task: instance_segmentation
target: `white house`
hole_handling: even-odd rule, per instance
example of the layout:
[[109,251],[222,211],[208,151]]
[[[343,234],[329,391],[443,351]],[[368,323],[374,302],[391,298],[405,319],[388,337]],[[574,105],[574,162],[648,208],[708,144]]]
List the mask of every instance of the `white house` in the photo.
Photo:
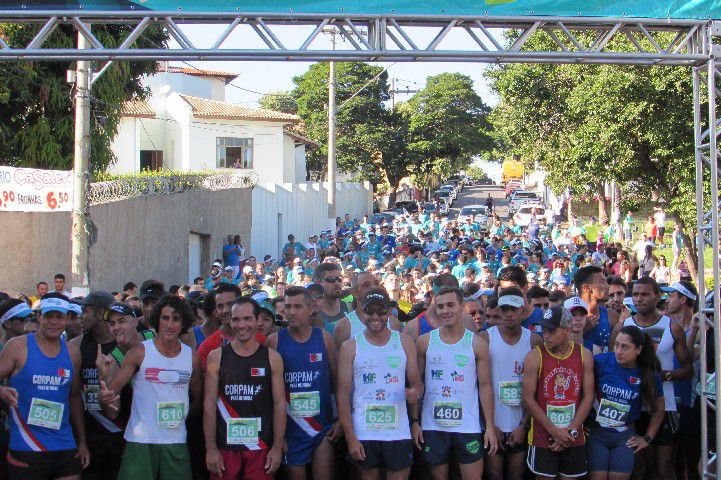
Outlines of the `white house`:
[[225,102],[225,86],[236,78],[236,74],[163,66],[160,71],[143,82],[152,91],[147,101],[128,102],[125,106],[118,133],[112,144],[112,149],[118,161],[109,167],[110,172],[125,173],[161,169],[189,171],[237,168],[257,172],[259,183],[300,183],[306,181],[305,147],[314,143],[292,129],[300,120],[294,115]]

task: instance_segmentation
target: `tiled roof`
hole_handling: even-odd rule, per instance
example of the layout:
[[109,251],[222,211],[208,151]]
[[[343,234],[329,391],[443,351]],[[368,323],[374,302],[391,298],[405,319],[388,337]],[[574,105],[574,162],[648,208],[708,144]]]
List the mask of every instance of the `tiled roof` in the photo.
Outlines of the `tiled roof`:
[[156,114],[152,107],[149,104],[149,103],[143,100],[131,100],[123,103],[122,114],[123,116],[136,117],[151,118],[155,118]]
[[287,123],[295,123],[299,121],[299,117],[295,115],[265,109],[245,107],[240,105],[186,95],[180,95],[191,107],[193,111],[193,116],[200,118],[233,119],[244,119],[270,121],[279,121]]
[[[207,77],[219,77],[224,79],[226,83],[229,83],[239,76],[238,74],[229,72],[225,72],[201,69],[192,68],[176,67],[167,67],[167,71],[171,73],[181,73],[194,76]],[[162,72],[166,69],[161,69]]]
[[296,141],[314,147],[318,147],[319,143],[313,140],[301,133],[295,128],[299,125],[292,125],[294,126],[284,128],[284,134],[285,134],[292,138]]

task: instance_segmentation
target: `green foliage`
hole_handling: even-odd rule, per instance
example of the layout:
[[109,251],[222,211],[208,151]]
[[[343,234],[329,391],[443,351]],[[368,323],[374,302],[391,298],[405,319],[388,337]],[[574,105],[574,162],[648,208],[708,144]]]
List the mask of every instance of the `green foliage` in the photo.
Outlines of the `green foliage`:
[[263,95],[259,100],[259,104],[262,108],[290,114],[296,114],[298,110],[298,104],[289,91],[276,91]]
[[487,181],[491,180],[487,173],[479,167],[475,165],[471,165],[466,168],[465,172],[469,177],[475,181],[482,181],[486,180]]
[[[601,182],[615,180],[621,185],[625,206],[632,206],[642,200],[658,198],[671,218],[682,222],[687,233],[692,234],[695,217],[694,145],[691,72],[690,68],[571,65],[508,65],[491,69],[488,75],[501,100],[491,115],[498,147],[505,155],[517,153],[528,166],[538,162],[548,173],[548,183],[557,192],[569,187],[579,194],[596,194]],[[549,40],[540,33],[530,40],[529,47],[547,46]],[[618,37],[616,48],[633,48]]]
[[[76,67],[72,62],[0,62],[0,115],[3,119],[0,129],[0,149],[3,153],[2,162],[11,165],[41,168],[68,169],[72,167],[74,143],[74,89],[66,80],[66,71]],[[146,94],[140,83],[141,77],[157,70],[157,62],[115,62],[93,86],[91,105],[91,171],[104,170],[114,159],[110,146],[118,128],[122,106],[125,101],[134,97],[143,98]],[[0,24],[0,37],[12,46],[24,46],[36,34],[38,26]],[[120,44],[132,30],[128,26],[118,25],[93,26],[93,33],[110,49]],[[77,42],[75,30],[64,25],[55,29],[44,46],[51,48],[70,48]],[[158,27],[147,29],[135,44],[146,47],[163,48],[168,36]],[[94,71],[100,70],[102,64],[95,64]]]
[[[461,170],[470,164],[471,157],[488,149],[491,141],[488,132],[490,125],[487,120],[489,109],[475,92],[470,77],[458,74],[444,74],[428,78],[427,86],[408,102],[399,104],[393,109],[388,109],[385,104],[389,98],[387,75],[381,68],[361,63],[337,63],[336,67],[337,105],[341,105],[364,86],[362,90],[337,112],[337,161],[340,170],[376,184],[387,182],[395,188],[402,178],[411,174],[423,186],[435,174],[446,176]],[[291,94],[298,104],[298,113],[306,125],[308,135],[320,143],[320,148],[307,153],[307,166],[317,179],[322,178],[327,164],[327,139],[328,63],[318,63],[311,66],[308,71],[294,79],[296,87]]]

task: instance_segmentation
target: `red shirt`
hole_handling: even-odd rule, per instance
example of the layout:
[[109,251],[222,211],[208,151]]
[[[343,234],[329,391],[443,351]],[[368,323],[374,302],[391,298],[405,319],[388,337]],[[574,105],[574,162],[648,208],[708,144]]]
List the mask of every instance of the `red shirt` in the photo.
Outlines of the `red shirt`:
[[[205,339],[198,348],[197,353],[200,359],[203,370],[205,370],[208,355],[214,350],[232,341],[234,337],[229,337],[224,334],[220,328],[218,330]],[[266,337],[263,333],[257,331],[255,338],[258,343],[265,345]]]

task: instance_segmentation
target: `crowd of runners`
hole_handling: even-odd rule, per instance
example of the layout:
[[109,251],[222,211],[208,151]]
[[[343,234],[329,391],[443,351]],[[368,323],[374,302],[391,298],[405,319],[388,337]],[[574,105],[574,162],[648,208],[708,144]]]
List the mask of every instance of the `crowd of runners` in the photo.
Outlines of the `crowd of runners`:
[[12,479],[271,479],[275,474],[292,480],[346,478],[401,480],[405,478],[446,479],[590,478],[595,480],[699,478],[700,435],[699,402],[696,394],[699,320],[697,290],[681,267],[657,276],[653,238],[640,238],[644,248],[599,237],[590,242],[580,227],[563,228],[534,217],[524,229],[494,218],[487,231],[471,217],[461,224],[435,213],[419,213],[372,224],[366,219],[338,219],[336,228],[300,242],[290,235],[279,259],[246,257],[240,238],[231,236],[207,278],[169,288],[159,279],[127,284],[117,292],[93,291],[83,298],[70,298],[62,274],[55,277],[52,289],[41,281],[34,296],[4,297],[0,312],[4,334],[0,359],[0,399],[5,403],[3,476]]

